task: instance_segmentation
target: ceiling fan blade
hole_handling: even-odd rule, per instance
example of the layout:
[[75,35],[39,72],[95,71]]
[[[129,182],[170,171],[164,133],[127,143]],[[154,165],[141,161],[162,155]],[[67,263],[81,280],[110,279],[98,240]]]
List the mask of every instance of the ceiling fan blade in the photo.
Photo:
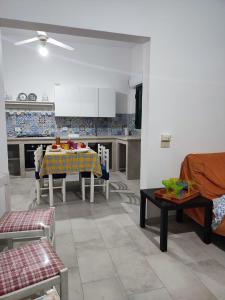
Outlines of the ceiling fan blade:
[[47,33],[43,31],[37,31],[37,34],[40,36],[47,36]]
[[33,42],[39,40],[38,37],[34,37],[34,38],[23,40],[24,41],[15,42],[14,45],[21,45]]
[[75,49],[73,48],[72,47],[58,41],[54,39],[50,38],[48,38],[47,43],[48,43],[61,47],[66,49],[69,50],[73,51]]

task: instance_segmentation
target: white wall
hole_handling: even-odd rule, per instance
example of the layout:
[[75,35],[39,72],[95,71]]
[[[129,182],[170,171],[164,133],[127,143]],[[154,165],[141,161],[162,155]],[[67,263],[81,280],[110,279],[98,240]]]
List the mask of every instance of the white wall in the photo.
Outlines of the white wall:
[[95,45],[88,41],[81,43],[72,38],[61,35],[52,35],[59,40],[67,43],[75,48],[75,51],[71,52],[51,45],[47,45],[50,53],[48,57],[41,57],[37,51],[38,43],[34,43],[27,46],[23,46],[17,47],[13,45],[13,41],[23,40],[36,34],[32,31],[25,31],[23,35],[19,30],[15,31],[8,29],[3,29],[3,43],[4,75],[6,93],[16,99],[19,92],[23,92],[27,93],[34,92],[38,95],[38,99],[42,99],[42,95],[46,93],[50,100],[54,100],[54,83],[83,86],[106,87],[114,88],[119,93],[125,94],[129,92],[128,79],[130,75],[131,63],[131,48],[127,46],[121,46],[115,43],[115,45],[105,45],[99,41],[95,41]]
[[[8,174],[8,162],[7,153],[6,132],[5,113],[4,100],[3,102],[4,88],[3,76],[2,67],[2,57],[1,36],[1,30],[0,32],[0,173],[4,173]],[[6,207],[5,198],[5,194],[3,188],[0,188],[0,217],[5,211]]]
[[[162,178],[178,175],[180,164],[186,154],[190,152],[204,152],[225,151],[225,124],[223,115],[225,110],[225,33],[225,2],[220,0],[191,0],[187,1],[169,0],[158,1],[150,0],[124,0],[108,1],[102,0],[90,1],[86,0],[48,1],[40,0],[37,6],[28,0],[23,0],[16,2],[12,0],[2,0],[0,13],[1,17],[45,23],[63,25],[122,33],[151,36],[149,96],[148,103],[144,109],[146,116],[143,121],[143,128],[142,132],[143,142],[141,164],[141,187],[159,186]],[[171,133],[173,137],[172,147],[168,149],[160,149],[160,134],[165,131]]]

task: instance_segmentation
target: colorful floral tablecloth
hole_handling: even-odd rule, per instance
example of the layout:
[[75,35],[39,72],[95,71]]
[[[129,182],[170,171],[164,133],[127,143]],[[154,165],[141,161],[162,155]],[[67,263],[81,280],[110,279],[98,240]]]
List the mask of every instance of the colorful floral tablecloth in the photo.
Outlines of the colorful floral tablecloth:
[[96,152],[90,149],[88,152],[82,152],[68,153],[64,150],[60,152],[51,152],[47,150],[43,159],[41,168],[40,172],[40,176],[52,174],[63,174],[61,173],[72,174],[78,172],[83,172],[87,171],[92,172],[99,177],[102,175],[101,167],[98,155]]

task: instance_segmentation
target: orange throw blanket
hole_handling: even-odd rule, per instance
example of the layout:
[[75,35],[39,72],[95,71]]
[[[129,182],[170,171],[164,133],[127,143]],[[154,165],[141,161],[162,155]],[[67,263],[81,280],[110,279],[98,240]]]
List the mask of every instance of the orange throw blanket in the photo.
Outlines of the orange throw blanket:
[[[181,167],[180,178],[184,180],[192,180],[196,185],[202,196],[208,199],[213,199],[221,196],[225,194],[225,152],[223,153],[195,154],[191,154],[187,155],[183,162]],[[203,225],[204,221],[204,211],[200,207],[195,209],[187,209],[185,212],[193,219],[199,224]],[[225,219],[214,232],[221,235],[225,236]]]

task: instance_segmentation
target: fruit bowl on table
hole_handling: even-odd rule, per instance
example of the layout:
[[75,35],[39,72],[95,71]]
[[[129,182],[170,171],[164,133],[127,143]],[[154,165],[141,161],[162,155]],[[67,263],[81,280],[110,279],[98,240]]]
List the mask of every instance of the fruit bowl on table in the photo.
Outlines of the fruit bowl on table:
[[50,146],[49,146],[48,150],[51,152],[61,152],[62,150],[61,146],[59,145],[54,144]]

